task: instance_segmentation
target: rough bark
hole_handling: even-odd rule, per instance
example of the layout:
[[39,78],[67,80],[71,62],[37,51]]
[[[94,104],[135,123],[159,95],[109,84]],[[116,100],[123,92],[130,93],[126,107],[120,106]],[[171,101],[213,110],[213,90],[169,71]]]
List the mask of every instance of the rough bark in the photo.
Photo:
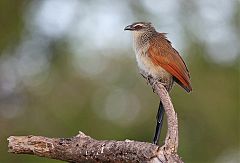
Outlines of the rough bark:
[[178,142],[178,127],[177,116],[175,112],[168,93],[164,87],[160,82],[156,81],[152,81],[151,84],[154,90],[158,95],[162,101],[167,116],[167,120],[168,130],[164,145],[160,147],[150,143],[134,141],[130,140],[121,141],[109,140],[96,140],[88,136],[81,132],[77,136],[70,138],[50,138],[39,136],[10,136],[8,139],[9,143],[8,147],[10,153],[21,154],[32,154],[38,156],[71,162],[143,162],[178,163],[182,163],[182,161],[177,154]]

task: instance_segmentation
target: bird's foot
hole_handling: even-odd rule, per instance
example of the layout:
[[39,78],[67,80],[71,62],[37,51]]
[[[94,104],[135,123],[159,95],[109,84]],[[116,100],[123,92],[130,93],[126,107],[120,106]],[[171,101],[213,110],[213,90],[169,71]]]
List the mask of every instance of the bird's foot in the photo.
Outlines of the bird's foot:
[[141,76],[145,78],[148,85],[152,85],[154,81],[154,78],[150,75],[144,72],[140,72],[141,75],[143,75]]
[[167,90],[168,86],[168,83],[160,80],[158,79],[151,79],[153,80],[151,84],[150,82],[151,87],[152,85],[153,93],[157,93],[155,91],[155,85],[159,84],[160,82]]
[[155,81],[153,77],[150,75],[148,75],[147,78],[147,82],[149,85],[153,85]]
[[151,82],[152,76],[145,72],[146,71],[140,70],[140,75],[141,73],[142,77],[146,79],[148,85],[149,83],[151,86]]
[[153,93],[157,93],[155,91],[155,85],[156,85],[160,82],[158,80],[154,80],[152,84],[151,84],[153,92]]

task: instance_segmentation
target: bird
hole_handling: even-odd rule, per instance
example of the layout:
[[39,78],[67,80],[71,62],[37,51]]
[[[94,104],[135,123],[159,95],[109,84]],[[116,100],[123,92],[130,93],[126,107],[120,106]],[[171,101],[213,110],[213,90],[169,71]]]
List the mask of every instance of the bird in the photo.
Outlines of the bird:
[[[191,92],[192,90],[190,79],[190,74],[188,69],[184,61],[180,55],[177,50],[175,50],[171,43],[166,36],[166,33],[157,32],[151,22],[136,22],[132,24],[125,27],[124,30],[130,30],[133,34],[133,48],[135,52],[137,64],[141,75],[146,78],[151,78],[155,80],[160,81],[164,86],[169,93],[175,83],[179,84],[187,93]],[[164,112],[164,108],[162,103],[160,99],[157,116],[156,117],[157,121],[153,140],[153,144],[158,144],[162,126],[163,122]]]

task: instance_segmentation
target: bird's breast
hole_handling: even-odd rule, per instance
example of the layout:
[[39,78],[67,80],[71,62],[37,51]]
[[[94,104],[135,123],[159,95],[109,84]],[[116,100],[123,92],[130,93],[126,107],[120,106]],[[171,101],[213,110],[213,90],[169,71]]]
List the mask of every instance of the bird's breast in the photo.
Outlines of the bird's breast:
[[150,37],[146,37],[149,35],[144,35],[141,33],[135,32],[133,36],[133,44],[136,56],[137,63],[140,70],[150,75],[155,78],[168,79],[173,78],[171,77],[173,76],[160,66],[157,65],[153,63],[151,59],[148,55],[147,52],[149,48],[149,41]]
[[164,79],[162,78],[166,79],[167,77],[167,79],[172,77],[173,76],[160,66],[154,65],[151,59],[146,53],[147,50],[145,49],[148,47],[146,47],[141,50],[139,49],[135,51],[136,53],[136,58],[138,66],[141,71],[143,71],[148,74],[155,78],[159,78]]

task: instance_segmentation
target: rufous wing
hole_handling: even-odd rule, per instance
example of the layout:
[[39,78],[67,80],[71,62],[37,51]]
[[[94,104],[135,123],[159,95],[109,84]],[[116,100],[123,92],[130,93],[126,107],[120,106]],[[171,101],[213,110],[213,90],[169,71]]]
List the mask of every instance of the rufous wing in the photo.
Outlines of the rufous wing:
[[192,88],[190,82],[190,77],[189,72],[183,60],[176,50],[173,48],[170,41],[168,41],[164,34],[159,33],[159,35],[153,38],[150,42],[148,50],[147,49],[147,54],[155,66],[160,66],[172,75],[173,75],[175,81],[188,92],[192,91]]

